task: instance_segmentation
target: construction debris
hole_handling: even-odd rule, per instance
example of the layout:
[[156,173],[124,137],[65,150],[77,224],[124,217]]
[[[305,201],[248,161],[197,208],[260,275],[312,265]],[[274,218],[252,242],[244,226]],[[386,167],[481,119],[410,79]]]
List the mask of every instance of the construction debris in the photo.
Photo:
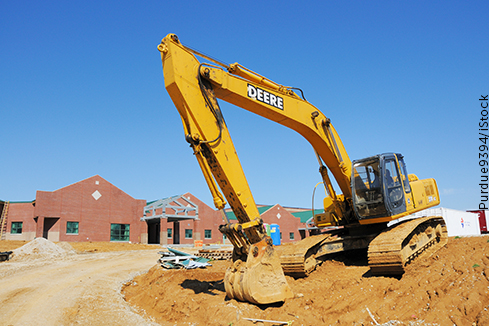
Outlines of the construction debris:
[[270,323],[280,325],[291,325],[293,321],[281,321],[267,320],[263,319],[247,318],[242,318],[245,320],[251,321],[254,323],[258,322],[265,323]]
[[230,260],[232,257],[232,250],[218,250],[202,249],[198,252],[197,256],[207,258],[214,260]]
[[169,269],[179,269],[183,268],[185,269],[204,268],[212,265],[207,262],[211,260],[203,257],[199,257],[168,247],[169,252],[159,252],[160,255],[162,255],[159,261],[162,267]]
[[10,259],[10,255],[14,252],[10,251],[5,251],[7,252],[0,252],[0,261],[6,261]]
[[368,307],[366,307],[366,309],[368,313],[372,319],[374,321],[375,325],[379,325],[379,324],[375,319],[373,315],[370,311]]

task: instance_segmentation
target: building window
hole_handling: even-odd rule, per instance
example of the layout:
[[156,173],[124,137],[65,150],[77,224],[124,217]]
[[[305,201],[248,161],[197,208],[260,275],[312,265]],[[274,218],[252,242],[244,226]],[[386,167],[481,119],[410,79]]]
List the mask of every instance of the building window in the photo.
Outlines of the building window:
[[212,239],[212,230],[210,230],[206,229],[205,232],[204,236],[206,240],[207,239]]
[[130,225],[128,224],[111,224],[111,228],[110,239],[112,241],[129,241],[129,234]]
[[169,228],[167,230],[167,238],[170,239],[172,238],[172,230],[173,229]]
[[21,234],[22,232],[22,230],[23,222],[12,222],[11,227],[11,234]]
[[67,222],[66,234],[78,234],[79,228],[79,222]]
[[193,234],[193,230],[191,229],[185,229],[185,238],[188,239],[192,239]]
[[290,232],[289,234],[289,238],[290,240],[294,240],[295,236],[294,232]]

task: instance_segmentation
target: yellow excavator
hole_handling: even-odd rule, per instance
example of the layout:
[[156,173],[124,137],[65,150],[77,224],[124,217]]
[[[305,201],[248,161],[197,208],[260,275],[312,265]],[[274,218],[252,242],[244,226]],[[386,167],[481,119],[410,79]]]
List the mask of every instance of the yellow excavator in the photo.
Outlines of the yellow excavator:
[[[181,117],[186,140],[193,150],[213,197],[215,207],[221,211],[226,222],[218,229],[233,243],[233,264],[226,272],[224,281],[227,297],[258,304],[266,304],[283,301],[294,296],[284,276],[302,277],[307,275],[330,254],[355,249],[368,249],[369,266],[373,275],[402,274],[406,265],[419,256],[431,253],[442,247],[447,241],[446,225],[442,217],[435,216],[414,218],[410,214],[440,204],[440,199],[435,179],[419,179],[415,174],[408,174],[403,156],[397,153],[385,153],[351,162],[349,157],[330,119],[304,98],[300,89],[280,85],[236,63],[228,65],[183,45],[175,34],[168,34],[158,46],[162,60],[165,86]],[[302,135],[314,148],[319,164],[319,170],[327,195],[324,199],[324,212],[314,215],[314,225],[325,232],[304,239],[291,245],[274,247],[271,240],[267,235],[220,109],[218,98],[292,129]],[[226,199],[237,218],[238,223],[231,223],[225,213]],[[330,179],[328,169],[334,177],[342,193],[337,194]]]

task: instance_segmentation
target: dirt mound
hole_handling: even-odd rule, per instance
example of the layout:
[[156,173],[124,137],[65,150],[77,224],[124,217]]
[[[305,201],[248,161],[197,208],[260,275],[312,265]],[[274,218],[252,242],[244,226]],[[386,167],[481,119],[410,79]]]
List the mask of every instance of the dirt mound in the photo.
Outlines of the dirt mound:
[[[151,245],[136,243],[114,242],[91,242],[59,242],[57,245],[68,251],[73,250],[77,253],[84,253],[107,252],[119,251],[136,250],[151,250],[163,248],[159,245]],[[2,240],[0,243],[0,252],[7,251],[12,251],[28,243],[28,241]]]
[[60,242],[56,244],[66,252],[66,254],[76,254],[76,252],[72,245],[70,243],[66,242]]
[[338,255],[326,262],[308,277],[300,279],[286,277],[296,297],[282,304],[259,306],[227,299],[222,281],[229,262],[216,261],[211,268],[199,270],[164,270],[156,265],[146,274],[138,276],[123,287],[123,293],[127,301],[141,312],[150,316],[162,325],[186,324],[205,325],[252,325],[246,318],[291,322],[295,325],[372,325],[385,323],[385,325],[489,325],[489,237],[475,237],[470,238],[450,238],[447,245],[431,257],[411,264],[402,278],[382,277],[371,277],[366,259],[366,252]]
[[66,250],[57,245],[50,241],[44,238],[37,238],[18,248],[13,251],[13,261],[32,259],[36,259],[40,258],[45,259],[53,258],[63,256],[67,254]]

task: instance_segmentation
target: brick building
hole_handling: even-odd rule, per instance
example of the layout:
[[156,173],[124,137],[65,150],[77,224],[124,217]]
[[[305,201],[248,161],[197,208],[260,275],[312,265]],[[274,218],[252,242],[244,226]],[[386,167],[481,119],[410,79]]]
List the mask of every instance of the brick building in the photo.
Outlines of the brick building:
[[[278,204],[274,205],[258,205],[258,210],[262,219],[265,224],[277,224],[280,229],[280,241],[286,243],[300,240],[312,233],[313,227],[309,232],[306,223],[312,215],[311,214],[311,210],[302,209],[298,208],[284,207]],[[232,211],[228,211],[227,214],[230,219],[236,221],[236,217]]]
[[190,193],[166,198],[148,203],[144,210],[144,217],[142,218],[147,224],[147,243],[174,244],[193,244],[195,240],[202,240],[204,244],[209,243],[222,243],[222,235],[218,230],[219,225],[223,224],[223,219],[220,212],[213,209],[201,201]]
[[31,240],[37,237],[44,237],[52,241],[122,241],[141,242],[141,233],[146,230],[146,225],[140,219],[146,201],[133,198],[101,177],[97,175],[52,192],[44,191],[37,191],[35,200],[28,202],[9,202],[6,223],[6,240]]
[[[227,243],[225,239],[218,229],[219,225],[224,224],[222,214],[207,205],[190,193],[166,198],[150,202],[133,198],[101,177],[97,175],[54,191],[37,191],[35,200],[26,202],[0,202],[0,211],[5,217],[0,223],[4,227],[1,239],[29,241],[37,237],[44,237],[52,241],[80,242],[85,241],[129,241],[138,243],[163,244],[193,244],[195,240],[202,240],[204,244],[215,243]],[[306,236],[306,222],[311,214],[310,210],[285,208],[277,204],[272,206],[259,205],[258,209],[265,224],[279,224],[283,242],[297,241]],[[232,220],[237,220],[232,212],[228,211],[227,215]]]
[[[174,244],[191,244],[196,240],[202,240],[204,244],[217,243],[226,243],[226,239],[218,230],[219,226],[225,223],[221,212],[214,210],[191,194],[187,193],[183,195],[170,197],[148,203],[145,209],[144,219],[148,226],[148,232],[147,243]],[[285,208],[278,204],[272,206],[259,205],[258,209],[264,224],[277,224],[280,228],[282,242],[291,242],[299,240],[306,236],[306,226],[305,219],[301,215],[307,216],[310,211],[298,209]],[[226,213],[231,222],[237,222],[235,215],[230,209]]]

